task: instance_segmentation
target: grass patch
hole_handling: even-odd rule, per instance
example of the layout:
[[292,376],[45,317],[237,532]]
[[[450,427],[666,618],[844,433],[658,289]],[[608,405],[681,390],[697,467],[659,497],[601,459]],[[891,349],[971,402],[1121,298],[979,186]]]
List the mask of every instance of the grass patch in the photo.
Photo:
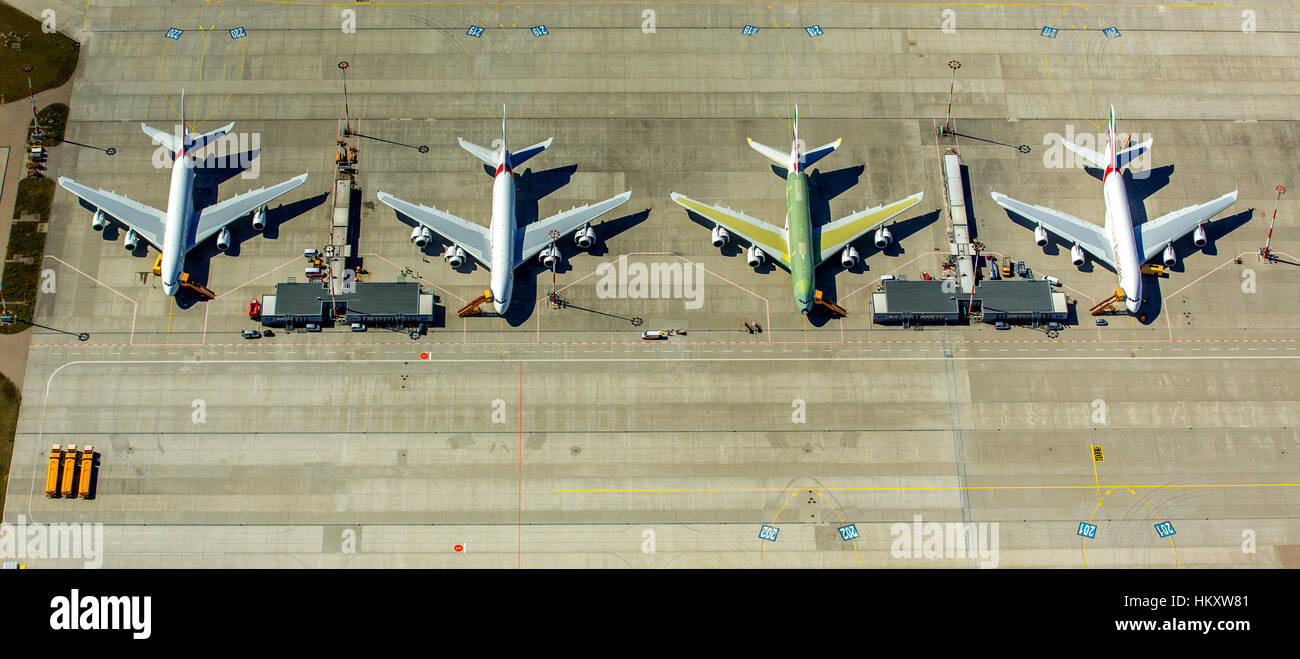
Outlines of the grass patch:
[[54,180],[47,178],[37,178],[30,177],[22,179],[19,183],[15,203],[14,219],[18,219],[24,214],[33,213],[38,214],[43,221],[48,220],[55,187]]
[[[22,256],[31,262],[5,262],[2,286],[8,312],[25,322],[16,322],[0,326],[0,333],[10,334],[23,331],[33,319],[33,313],[38,290],[44,245],[47,234],[40,230],[41,222],[14,222],[11,226],[8,246],[6,252],[6,261]],[[54,187],[54,181],[47,179],[26,178],[20,181],[14,218],[23,213],[35,213],[44,220],[48,220]]]
[[[40,21],[7,4],[0,3],[0,93],[6,102],[15,101],[28,95],[27,77],[22,68],[26,64],[32,64],[31,80],[34,91],[39,92],[61,86],[71,77],[75,70],[79,55],[79,44],[60,33],[43,33]],[[12,48],[16,43],[19,49]]]
[[45,136],[43,144],[47,146],[53,146],[62,142],[66,125],[69,109],[67,105],[60,103],[54,103],[37,112],[39,121]]
[[0,437],[3,441],[0,445],[0,510],[4,510],[5,490],[7,485],[15,438],[17,420],[21,399],[21,395],[18,389],[11,380],[0,374]]

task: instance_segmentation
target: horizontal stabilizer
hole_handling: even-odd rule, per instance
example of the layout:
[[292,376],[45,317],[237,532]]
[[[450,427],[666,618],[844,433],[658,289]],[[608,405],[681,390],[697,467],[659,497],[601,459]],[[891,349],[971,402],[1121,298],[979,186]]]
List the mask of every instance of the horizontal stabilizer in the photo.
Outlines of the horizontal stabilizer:
[[192,154],[203,148],[208,144],[214,142],[228,134],[233,129],[234,123],[232,122],[216,130],[191,138],[190,142],[188,146],[188,151]]
[[486,164],[494,168],[500,164],[500,151],[484,147],[468,142],[462,138],[458,138],[458,142],[463,149],[476,157]]
[[144,133],[148,135],[153,141],[163,146],[169,150],[173,156],[182,149],[182,139],[177,135],[163,131],[141,123],[141,127]]
[[553,138],[550,138],[542,142],[526,148],[521,151],[508,154],[508,166],[513,169],[544,150],[551,145]]
[[1154,140],[1147,140],[1147,141],[1131,147],[1118,153],[1116,158],[1117,162],[1116,165],[1117,169],[1121,169],[1139,157],[1144,153],[1149,150]]
[[1103,155],[1091,149],[1077,145],[1067,140],[1062,139],[1061,142],[1065,147],[1087,163],[1097,168],[1104,169],[1108,167]]
[[768,158],[776,164],[784,168],[788,169],[790,164],[790,154],[766,145],[756,142],[750,138],[747,138],[748,143],[754,150]]
[[835,141],[816,148],[806,153],[801,155],[801,169],[811,166],[819,160],[832,152],[840,146],[842,139],[837,139]]

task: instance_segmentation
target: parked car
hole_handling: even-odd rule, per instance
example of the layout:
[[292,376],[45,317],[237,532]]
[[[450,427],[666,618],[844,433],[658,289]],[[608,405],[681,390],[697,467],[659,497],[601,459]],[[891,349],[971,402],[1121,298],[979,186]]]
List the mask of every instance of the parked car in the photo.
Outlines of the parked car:
[[661,330],[649,330],[642,333],[642,340],[664,340],[668,338],[668,332]]
[[270,329],[267,329],[262,331],[262,336],[268,338],[273,337],[275,336],[274,332]]
[[1010,324],[1004,321],[997,321],[995,324],[995,330],[1010,330]]
[[305,325],[305,330],[309,332],[321,332],[322,330],[320,325],[315,323],[309,323]]
[[1103,318],[1096,318],[1095,322],[1097,326],[1107,326],[1108,324],[1107,320]]
[[351,331],[356,332],[363,332],[367,331],[367,326],[362,323],[358,322],[351,323]]
[[1054,331],[1059,331],[1064,329],[1064,325],[1062,323],[1054,321],[1050,321],[1046,325],[1047,330]]
[[242,335],[244,339],[256,339],[261,337],[261,333],[257,330],[250,329],[242,330]]

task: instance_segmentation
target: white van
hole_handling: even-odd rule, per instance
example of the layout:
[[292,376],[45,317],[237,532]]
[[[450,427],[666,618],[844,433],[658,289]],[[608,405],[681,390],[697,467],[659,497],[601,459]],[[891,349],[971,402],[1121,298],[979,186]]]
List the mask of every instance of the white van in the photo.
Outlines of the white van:
[[1049,285],[1054,286],[1061,286],[1060,280],[1052,276],[1044,276],[1042,281],[1046,281]]
[[896,276],[889,274],[880,276],[880,282],[896,280]]

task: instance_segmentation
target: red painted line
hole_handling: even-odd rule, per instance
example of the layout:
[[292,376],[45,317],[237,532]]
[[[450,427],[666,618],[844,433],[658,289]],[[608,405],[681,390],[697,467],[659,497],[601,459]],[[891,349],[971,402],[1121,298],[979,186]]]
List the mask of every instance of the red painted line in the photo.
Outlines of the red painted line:
[[518,508],[517,531],[517,569],[522,569],[522,494],[524,438],[523,433],[523,375],[524,363],[520,360],[519,367],[519,401],[518,424],[519,428],[518,435],[519,444],[518,467]]

